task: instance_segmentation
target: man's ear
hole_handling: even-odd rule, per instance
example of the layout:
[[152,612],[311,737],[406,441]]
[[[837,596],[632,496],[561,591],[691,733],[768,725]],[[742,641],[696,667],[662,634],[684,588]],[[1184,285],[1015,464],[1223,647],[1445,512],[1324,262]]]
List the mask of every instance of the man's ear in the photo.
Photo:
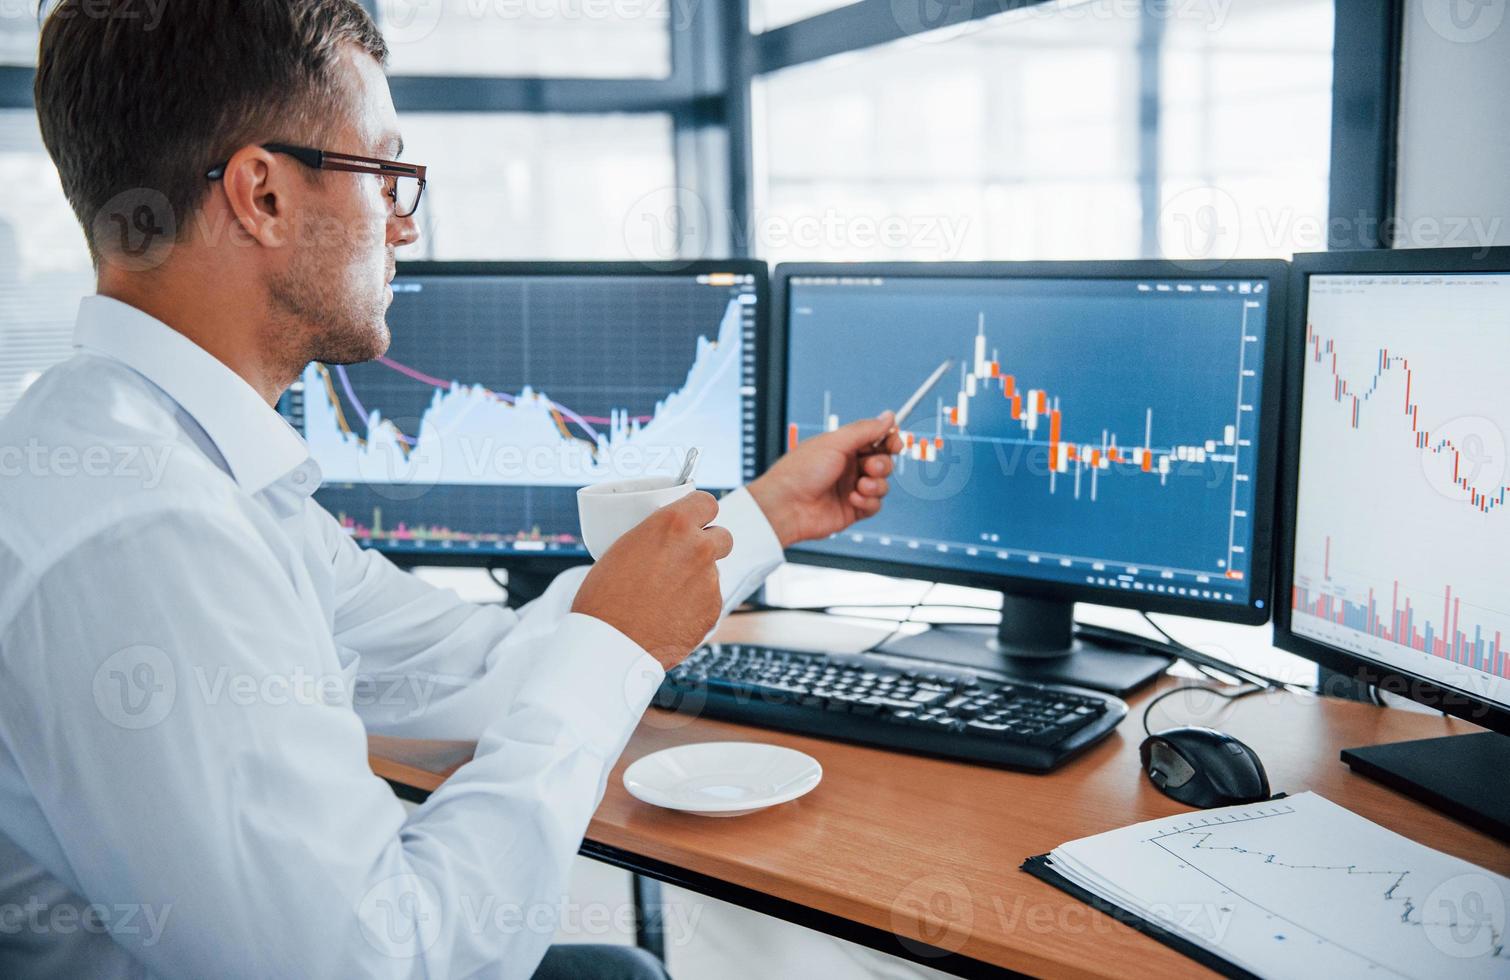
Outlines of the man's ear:
[[220,183],[231,213],[239,229],[249,240],[270,248],[282,247],[289,234],[288,221],[290,202],[289,168],[261,146],[250,145],[243,148],[231,157]]

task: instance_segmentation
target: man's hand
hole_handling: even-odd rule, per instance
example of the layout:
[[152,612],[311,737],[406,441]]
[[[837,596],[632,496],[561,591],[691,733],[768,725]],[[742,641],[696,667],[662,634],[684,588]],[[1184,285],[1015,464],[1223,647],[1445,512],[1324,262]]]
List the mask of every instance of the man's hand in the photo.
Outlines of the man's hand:
[[785,548],[800,541],[825,538],[877,513],[889,489],[888,479],[894,466],[892,456],[902,450],[902,438],[894,429],[894,415],[888,411],[878,418],[860,421],[803,442],[748,488]]
[[708,493],[696,492],[660,510],[620,538],[589,572],[576,596],[571,612],[589,615],[611,625],[640,645],[668,671],[686,658],[717,624],[723,603],[716,562],[732,553],[733,537],[727,529],[706,526],[718,517],[718,502]]

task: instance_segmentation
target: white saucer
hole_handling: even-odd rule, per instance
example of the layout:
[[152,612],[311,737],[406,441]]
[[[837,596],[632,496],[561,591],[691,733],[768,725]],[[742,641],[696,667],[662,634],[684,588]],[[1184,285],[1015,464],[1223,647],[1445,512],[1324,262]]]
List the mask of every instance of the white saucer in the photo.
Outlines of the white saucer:
[[635,798],[655,806],[707,816],[726,817],[739,816],[800,798],[818,785],[823,775],[819,762],[804,753],[779,746],[744,742],[712,742],[686,745],[664,750],[637,760],[624,772],[624,786]]

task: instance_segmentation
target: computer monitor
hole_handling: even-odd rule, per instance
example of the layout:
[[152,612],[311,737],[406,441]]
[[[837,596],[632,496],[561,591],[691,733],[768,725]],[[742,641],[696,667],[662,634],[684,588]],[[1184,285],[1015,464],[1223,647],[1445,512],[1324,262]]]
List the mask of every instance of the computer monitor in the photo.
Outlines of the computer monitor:
[[1293,271],[1283,455],[1275,636],[1277,645],[1330,668],[1480,725],[1491,732],[1349,750],[1343,757],[1355,768],[1510,840],[1510,584],[1510,474],[1506,460],[1510,433],[1510,248],[1355,252],[1298,256]]
[[712,491],[731,490],[757,475],[760,436],[757,398],[768,274],[763,262],[699,262],[674,271],[656,271],[636,263],[399,263],[389,315],[392,348],[375,362],[347,366],[312,363],[282,402],[283,413],[306,438],[325,478],[317,498],[362,546],[378,549],[403,564],[498,565],[546,573],[588,559],[580,538],[575,490],[603,479],[676,474],[689,448],[700,447],[699,484]]
[[945,358],[954,360],[949,375],[902,428],[906,444],[884,512],[840,535],[791,550],[791,560],[1001,590],[1005,609],[997,629],[938,628],[887,645],[890,651],[988,667],[1023,677],[1126,693],[1168,666],[1127,635],[1111,648],[1074,635],[1073,604],[1082,601],[1250,623],[1269,619],[1272,493],[1279,372],[1276,326],[1284,313],[1287,265],[1276,261],[1240,261],[1206,269],[1157,261],[1043,263],[782,265],[774,273],[779,352],[774,356],[772,457],[801,439],[900,404]]

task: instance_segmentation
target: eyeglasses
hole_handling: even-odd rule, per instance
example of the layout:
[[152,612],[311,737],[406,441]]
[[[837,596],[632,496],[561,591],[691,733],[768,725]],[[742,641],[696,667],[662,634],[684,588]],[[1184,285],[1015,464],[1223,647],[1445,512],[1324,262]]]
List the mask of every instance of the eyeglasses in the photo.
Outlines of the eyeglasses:
[[[416,213],[426,185],[427,168],[423,166],[333,152],[278,143],[261,144],[268,152],[289,155],[311,169],[377,175],[384,181],[385,193],[393,202],[395,217],[408,218]],[[223,179],[228,162],[208,170],[207,178],[212,181]]]

